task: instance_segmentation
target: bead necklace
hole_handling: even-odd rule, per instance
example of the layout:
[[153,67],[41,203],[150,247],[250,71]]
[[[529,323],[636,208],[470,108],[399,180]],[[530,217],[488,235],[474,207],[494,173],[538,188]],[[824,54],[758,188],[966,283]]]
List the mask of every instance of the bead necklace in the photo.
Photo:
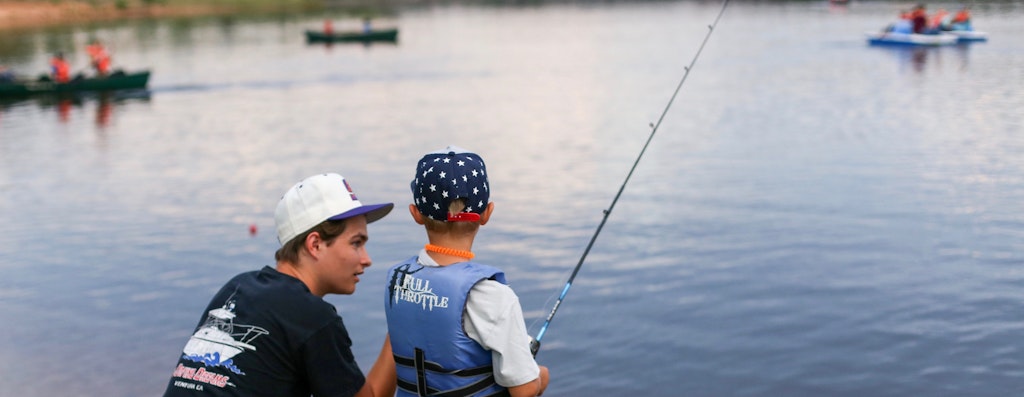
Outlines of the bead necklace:
[[431,244],[426,244],[424,248],[428,251],[442,254],[460,257],[468,259],[473,259],[475,256],[475,254],[468,250],[460,250],[451,248],[443,247]]

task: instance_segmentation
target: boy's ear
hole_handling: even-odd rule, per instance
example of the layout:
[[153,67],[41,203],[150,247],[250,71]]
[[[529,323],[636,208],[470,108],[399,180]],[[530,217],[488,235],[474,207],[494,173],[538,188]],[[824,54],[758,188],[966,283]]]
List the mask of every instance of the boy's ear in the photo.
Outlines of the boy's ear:
[[423,216],[416,207],[414,203],[409,205],[409,210],[411,215],[416,223],[423,226],[424,222]]
[[481,214],[481,218],[479,222],[480,225],[485,225],[488,221],[494,209],[494,202],[489,202],[485,211]]

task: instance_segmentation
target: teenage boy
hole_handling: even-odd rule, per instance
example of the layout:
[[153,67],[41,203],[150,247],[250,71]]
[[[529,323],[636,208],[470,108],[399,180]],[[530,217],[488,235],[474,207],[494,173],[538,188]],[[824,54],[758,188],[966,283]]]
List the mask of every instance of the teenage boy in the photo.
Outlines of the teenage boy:
[[461,148],[450,146],[443,150],[426,154],[419,162],[411,185],[414,201],[408,208],[416,223],[424,225],[429,243],[417,255],[389,269],[385,305],[390,338],[397,367],[399,396],[451,395],[456,396],[488,396],[492,395],[535,396],[542,394],[549,381],[548,368],[537,365],[530,350],[530,343],[518,298],[506,283],[503,271],[473,261],[472,245],[480,226],[487,224],[495,205],[489,201],[489,187],[484,162],[480,157]]
[[368,376],[364,377],[353,356],[349,334],[335,307],[322,299],[327,294],[353,294],[360,275],[372,263],[365,246],[368,239],[367,224],[382,218],[393,208],[393,204],[362,205],[343,176],[331,173],[312,176],[294,185],[280,200],[275,211],[275,223],[281,248],[275,253],[276,266],[239,274],[228,282],[211,300],[193,335],[186,344],[166,390],[165,396],[345,396],[376,397],[394,395],[396,377],[390,342],[385,338],[381,351]]

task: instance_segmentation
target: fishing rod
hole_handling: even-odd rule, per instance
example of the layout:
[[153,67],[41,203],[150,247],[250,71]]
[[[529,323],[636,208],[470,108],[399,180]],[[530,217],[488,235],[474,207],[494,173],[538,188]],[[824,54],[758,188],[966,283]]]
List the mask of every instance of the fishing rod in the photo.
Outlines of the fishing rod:
[[708,30],[701,44],[689,65],[684,67],[685,72],[656,123],[651,124],[651,132],[609,207],[603,211],[603,217],[571,274],[543,324],[535,337],[531,339],[530,348],[534,357],[538,353],[542,339],[558,309],[563,301],[589,253],[640,161],[686,80],[728,5],[729,0],[723,0],[722,6],[713,23],[708,26]]

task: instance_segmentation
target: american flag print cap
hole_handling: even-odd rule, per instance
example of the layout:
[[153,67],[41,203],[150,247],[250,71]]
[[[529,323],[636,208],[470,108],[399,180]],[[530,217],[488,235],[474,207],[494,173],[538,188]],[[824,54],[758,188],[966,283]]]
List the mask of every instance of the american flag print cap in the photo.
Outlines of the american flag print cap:
[[[415,176],[411,183],[415,206],[421,213],[431,219],[442,221],[468,221],[479,220],[479,217],[471,214],[482,214],[489,202],[489,185],[484,161],[480,156],[465,149],[455,146],[449,146],[443,149],[426,154],[418,162]],[[448,214],[449,203],[459,198],[465,199],[466,208],[459,214]]]

